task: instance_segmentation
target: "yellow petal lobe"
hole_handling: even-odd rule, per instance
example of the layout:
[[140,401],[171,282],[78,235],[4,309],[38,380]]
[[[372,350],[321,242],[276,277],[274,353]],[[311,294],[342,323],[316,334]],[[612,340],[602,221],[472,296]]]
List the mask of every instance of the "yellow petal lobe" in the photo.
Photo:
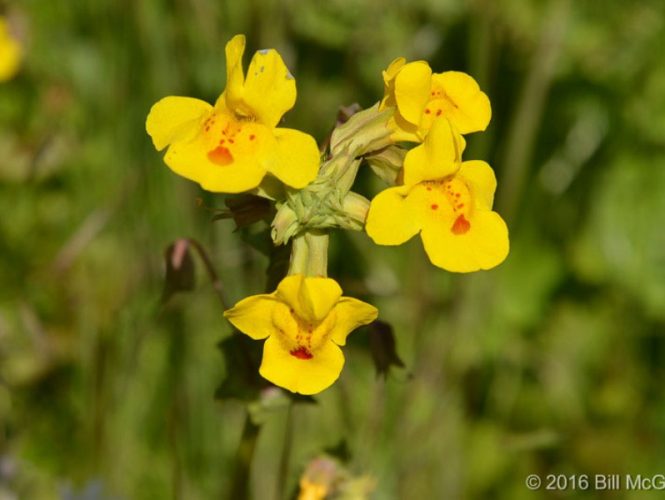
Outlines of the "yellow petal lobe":
[[415,125],[419,125],[425,107],[430,97],[431,79],[432,73],[431,69],[427,63],[423,61],[416,61],[403,66],[397,74],[395,78],[395,98],[399,114],[408,122]]
[[242,64],[242,57],[244,53],[246,41],[244,35],[235,35],[226,45],[225,49],[226,61],[226,74],[227,78],[226,87],[221,99],[217,102],[223,101],[229,109],[235,110],[242,106],[242,101],[244,94],[244,74]]
[[202,122],[211,112],[212,106],[204,101],[194,98],[175,96],[170,96],[162,99],[152,106],[146,121],[146,129],[151,138],[156,149],[160,151],[173,142],[189,139],[198,133]]
[[457,127],[462,134],[485,130],[491,119],[491,107],[489,99],[485,93],[481,91],[476,81],[466,73],[454,71],[450,71],[439,74],[433,74],[432,79],[432,90],[440,93],[440,108],[445,116]]
[[485,210],[478,210],[467,216],[462,214],[452,221],[452,224],[438,224],[430,220],[425,223],[421,233],[425,251],[433,264],[449,271],[463,273],[489,269],[499,265],[506,257],[509,250],[508,231],[505,223],[496,212]]
[[301,319],[315,323],[322,321],[330,312],[343,293],[336,281],[330,278],[314,277],[305,277],[301,275],[291,275],[283,279],[278,286],[276,297],[289,305]]
[[421,223],[418,212],[414,210],[414,204],[407,201],[408,187],[395,187],[384,190],[373,199],[370,205],[365,226],[366,232],[375,243],[381,245],[400,245],[418,233],[421,227]]
[[478,160],[472,160],[463,162],[457,175],[464,180],[474,194],[475,206],[487,210],[491,210],[497,183],[494,172],[490,166],[486,162]]
[[332,385],[339,376],[344,365],[344,357],[341,350],[335,343],[327,341],[317,350],[309,354],[295,355],[285,348],[277,335],[272,335],[265,341],[262,362],[258,373],[271,382],[290,391],[306,395],[317,394]]
[[410,150],[407,154],[404,161],[404,185],[410,186],[426,180],[440,179],[456,172],[460,166],[462,152],[465,144],[461,136],[450,122],[445,119],[437,119],[433,124],[431,130],[422,144]]
[[277,149],[267,170],[285,184],[296,189],[302,189],[316,178],[319,166],[320,156],[317,144],[313,137],[297,130],[284,128],[278,128],[273,131],[277,142]]
[[229,309],[224,312],[224,316],[232,323],[235,328],[256,340],[267,338],[273,332],[274,328],[272,319],[274,309],[279,303],[274,298],[272,294],[263,294],[248,297],[242,300]]
[[278,52],[272,48],[256,52],[250,63],[244,85],[243,103],[246,109],[251,110],[251,115],[266,126],[275,127],[283,115],[294,106],[296,99],[296,85],[294,77],[290,73]]
[[335,323],[330,333],[330,337],[336,344],[341,346],[345,345],[347,336],[354,330],[360,326],[368,324],[375,320],[378,315],[378,311],[376,307],[354,298],[348,297],[342,297],[334,307],[335,315]]

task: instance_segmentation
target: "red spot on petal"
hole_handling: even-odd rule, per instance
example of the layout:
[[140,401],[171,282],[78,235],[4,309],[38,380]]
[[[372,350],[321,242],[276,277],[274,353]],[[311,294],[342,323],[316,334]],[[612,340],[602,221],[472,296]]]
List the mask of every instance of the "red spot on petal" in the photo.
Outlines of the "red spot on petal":
[[210,161],[216,164],[221,166],[225,166],[233,162],[233,157],[230,151],[226,148],[222,146],[218,146],[218,147],[208,152],[207,156]]
[[292,350],[291,349],[290,354],[293,356],[299,359],[307,360],[313,358],[312,354],[306,347],[302,346]]
[[440,116],[442,114],[442,110],[440,109],[438,110],[437,111],[436,116]]
[[425,109],[425,114],[429,114],[431,113],[430,109]]
[[470,223],[463,215],[459,215],[451,228],[451,232],[457,235],[462,235],[469,231],[470,227]]
[[255,140],[255,136],[256,135],[252,134],[249,136],[249,140],[251,141]]
[[431,207],[432,210],[436,210],[440,207],[436,204],[432,204]]
[[464,204],[462,203],[460,204],[458,204],[457,207],[459,209],[464,207]]

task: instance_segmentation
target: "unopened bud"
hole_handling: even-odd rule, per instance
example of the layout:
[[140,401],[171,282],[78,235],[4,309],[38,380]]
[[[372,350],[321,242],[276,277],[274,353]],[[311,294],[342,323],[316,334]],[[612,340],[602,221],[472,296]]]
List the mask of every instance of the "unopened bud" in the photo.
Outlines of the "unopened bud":
[[332,155],[334,156],[345,150],[353,157],[357,157],[384,148],[392,143],[390,136],[392,131],[388,127],[388,122],[395,110],[391,107],[379,112],[378,102],[375,106],[359,112],[350,117],[348,121],[335,129],[332,134],[330,148]]

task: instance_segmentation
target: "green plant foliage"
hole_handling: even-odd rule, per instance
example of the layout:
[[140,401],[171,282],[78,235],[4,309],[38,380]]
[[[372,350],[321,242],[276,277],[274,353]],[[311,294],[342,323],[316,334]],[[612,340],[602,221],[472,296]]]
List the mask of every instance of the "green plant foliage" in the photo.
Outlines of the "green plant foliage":
[[[665,405],[665,75],[665,4],[659,0],[631,2],[517,1],[252,0],[139,1],[1,2],[26,51],[19,74],[0,88],[0,498],[238,499],[228,492],[241,491],[255,499],[281,499],[294,492],[309,461],[338,446],[343,452],[346,475],[374,488],[376,499],[424,498],[515,499],[544,498],[523,486],[527,474],[653,474],[665,472]],[[246,388],[241,377],[240,337],[232,333],[219,305],[274,288],[288,262],[288,248],[269,253],[268,227],[236,228],[230,217],[240,226],[264,218],[266,207],[249,199],[216,197],[171,174],[153,148],[143,126],[150,105],[165,95],[190,95],[213,101],[224,87],[224,43],[235,33],[246,33],[249,50],[277,47],[298,81],[298,102],[283,125],[309,131],[323,144],[342,105],[371,106],[382,94],[381,72],[396,56],[429,60],[435,70],[469,71],[491,98],[494,116],[486,134],[469,137],[469,157],[487,159],[498,176],[497,209],[509,224],[512,248],[507,261],[497,269],[474,276],[450,274],[430,266],[419,244],[377,248],[362,234],[332,238],[330,265],[346,293],[371,296],[391,337],[378,342],[383,377],[377,377],[364,332],[350,335],[344,374],[333,388],[313,398],[317,404],[297,404],[268,384]],[[189,246],[179,266],[164,266],[164,250],[174,241],[198,241],[210,261]],[[361,190],[370,197],[383,188],[379,180],[361,171]],[[621,492],[617,498],[658,498],[662,492]],[[598,498],[593,491],[566,491],[565,498]],[[251,470],[242,470],[242,457],[251,448]],[[166,276],[169,301],[159,304]],[[253,419],[247,425],[245,401],[250,400]]]

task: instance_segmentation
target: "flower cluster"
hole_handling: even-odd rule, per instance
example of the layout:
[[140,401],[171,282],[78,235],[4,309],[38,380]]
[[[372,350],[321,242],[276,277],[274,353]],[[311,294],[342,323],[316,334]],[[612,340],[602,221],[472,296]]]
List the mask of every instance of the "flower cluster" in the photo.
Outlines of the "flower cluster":
[[395,140],[422,142],[405,155],[400,185],[384,191],[373,199],[366,222],[366,231],[375,243],[382,245],[399,245],[419,233],[427,254],[434,265],[453,272],[468,272],[495,267],[507,257],[509,247],[507,226],[492,208],[496,179],[490,166],[482,161],[461,161],[465,141],[462,134],[484,130],[490,122],[491,112],[489,100],[471,77],[463,73],[451,71],[433,75],[428,64],[422,61],[407,63],[401,58],[393,62],[384,73],[385,93],[381,107],[394,107],[395,112],[390,124]]
[[[486,129],[491,116],[490,101],[470,76],[459,72],[433,73],[427,62],[396,59],[383,73],[385,91],[383,99],[373,107],[358,112],[336,127],[321,158],[314,138],[302,132],[277,126],[283,116],[296,102],[296,83],[279,54],[273,49],[256,52],[245,75],[242,64],[246,38],[239,34],[226,44],[226,88],[214,105],[189,97],[166,97],[152,106],[145,126],[157,150],[168,148],[163,161],[175,172],[200,184],[205,190],[222,193],[250,192],[268,199],[278,209],[271,228],[275,245],[292,244],[289,272],[273,292],[247,297],[225,312],[225,317],[241,332],[264,343],[260,374],[272,383],[301,394],[315,394],[330,386],[339,376],[345,361],[341,349],[351,331],[378,318],[375,306],[343,295],[338,283],[327,276],[328,233],[332,229],[365,230],[377,245],[399,245],[419,233],[432,264],[455,273],[492,268],[504,260],[508,252],[508,233],[504,221],[491,209],[496,182],[492,169],[483,161],[461,161],[465,145],[464,134]],[[364,162],[391,185],[371,201],[351,191],[359,168]],[[276,180],[284,186],[281,190],[268,189]]]

